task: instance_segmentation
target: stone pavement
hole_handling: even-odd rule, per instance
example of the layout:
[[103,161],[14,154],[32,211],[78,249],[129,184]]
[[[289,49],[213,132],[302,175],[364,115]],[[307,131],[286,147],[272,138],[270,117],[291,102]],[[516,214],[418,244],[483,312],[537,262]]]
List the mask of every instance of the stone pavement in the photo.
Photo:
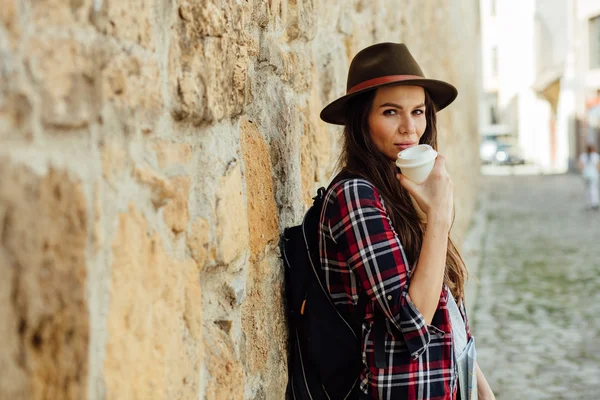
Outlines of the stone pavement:
[[580,399],[600,399],[600,212],[584,210],[583,184],[578,175],[555,175],[551,176],[483,176],[485,200],[483,215],[486,220],[476,277],[479,281],[475,285],[476,300],[470,316],[472,330],[477,342],[479,363],[496,394],[497,400]]

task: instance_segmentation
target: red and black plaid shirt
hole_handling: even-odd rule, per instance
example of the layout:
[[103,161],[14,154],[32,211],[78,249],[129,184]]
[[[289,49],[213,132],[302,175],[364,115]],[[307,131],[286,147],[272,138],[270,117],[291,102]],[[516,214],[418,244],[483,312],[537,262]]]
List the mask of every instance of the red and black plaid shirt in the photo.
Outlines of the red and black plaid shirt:
[[[386,211],[383,200],[374,186],[364,179],[351,179],[334,184],[327,193],[320,220],[319,235],[321,264],[325,274],[327,287],[336,306],[343,312],[355,314],[360,292],[366,293],[371,300],[367,305],[362,330],[363,368],[361,374],[361,389],[373,399],[452,400],[456,397],[457,377],[453,354],[453,344],[450,319],[447,307],[448,289],[444,286],[441,292],[438,307],[431,324],[427,325],[423,316],[412,302],[408,293],[411,267]],[[375,362],[373,336],[375,306],[385,315],[385,348],[386,368],[376,368]],[[471,337],[462,301],[459,307],[464,318],[468,337]]]

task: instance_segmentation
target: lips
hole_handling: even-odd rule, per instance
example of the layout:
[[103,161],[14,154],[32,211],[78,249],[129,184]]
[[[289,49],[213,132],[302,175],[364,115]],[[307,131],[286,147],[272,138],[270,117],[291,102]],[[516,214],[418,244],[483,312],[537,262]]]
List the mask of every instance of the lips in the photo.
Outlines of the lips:
[[395,143],[394,145],[401,151],[414,146],[417,144],[413,142],[408,142],[410,143]]

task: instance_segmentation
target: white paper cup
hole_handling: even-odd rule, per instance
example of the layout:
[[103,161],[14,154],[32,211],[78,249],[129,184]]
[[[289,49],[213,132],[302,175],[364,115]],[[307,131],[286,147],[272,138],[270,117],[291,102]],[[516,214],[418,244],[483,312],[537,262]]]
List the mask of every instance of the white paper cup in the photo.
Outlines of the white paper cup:
[[426,180],[433,168],[438,153],[429,145],[417,145],[404,150],[399,153],[397,157],[396,164],[400,169],[402,174],[411,181],[417,183],[421,183]]

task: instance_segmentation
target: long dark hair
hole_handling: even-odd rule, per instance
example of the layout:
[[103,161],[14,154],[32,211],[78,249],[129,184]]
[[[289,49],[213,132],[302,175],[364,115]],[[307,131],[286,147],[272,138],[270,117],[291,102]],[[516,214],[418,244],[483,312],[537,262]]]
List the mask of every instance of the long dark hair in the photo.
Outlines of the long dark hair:
[[[371,90],[354,98],[349,104],[346,111],[346,124],[344,130],[342,152],[338,161],[338,166],[354,175],[361,176],[376,187],[383,198],[393,226],[405,250],[409,262],[413,266],[418,259],[422,245],[424,225],[420,221],[410,198],[408,191],[401,186],[396,178],[397,170],[395,166],[382,152],[378,150],[369,133],[368,116],[377,90]],[[464,284],[467,277],[467,270],[464,262],[449,235],[444,282],[458,301],[464,297]],[[428,144],[437,150],[437,139],[436,112],[435,105],[425,90],[425,113],[427,124],[424,134],[420,137],[420,144]]]

